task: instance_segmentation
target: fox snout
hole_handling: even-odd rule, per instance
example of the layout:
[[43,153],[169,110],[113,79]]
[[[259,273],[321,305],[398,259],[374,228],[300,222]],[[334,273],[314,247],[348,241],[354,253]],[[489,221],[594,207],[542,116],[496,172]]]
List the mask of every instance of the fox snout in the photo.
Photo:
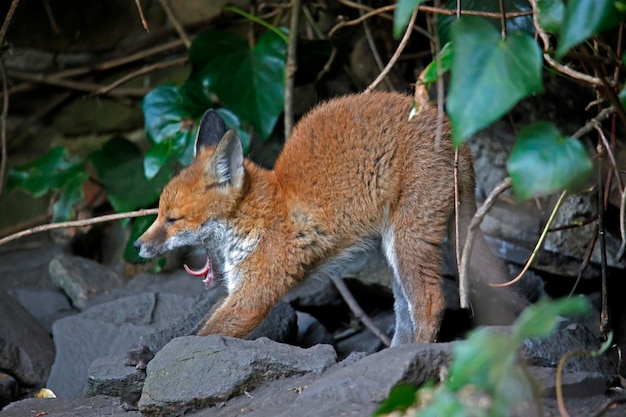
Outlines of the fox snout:
[[162,252],[158,248],[146,242],[142,242],[140,237],[133,244],[133,245],[139,254],[142,258],[151,258],[157,256]]

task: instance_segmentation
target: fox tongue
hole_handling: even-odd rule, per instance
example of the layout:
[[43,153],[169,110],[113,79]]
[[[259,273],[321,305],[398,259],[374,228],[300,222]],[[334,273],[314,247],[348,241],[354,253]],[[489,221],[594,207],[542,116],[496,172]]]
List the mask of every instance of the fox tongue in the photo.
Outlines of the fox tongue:
[[203,282],[205,283],[205,287],[209,287],[212,282],[214,277],[211,262],[211,258],[207,253],[207,259],[205,264],[202,268],[195,270],[191,268],[185,264],[183,265],[186,272],[191,275],[197,277],[203,277]]

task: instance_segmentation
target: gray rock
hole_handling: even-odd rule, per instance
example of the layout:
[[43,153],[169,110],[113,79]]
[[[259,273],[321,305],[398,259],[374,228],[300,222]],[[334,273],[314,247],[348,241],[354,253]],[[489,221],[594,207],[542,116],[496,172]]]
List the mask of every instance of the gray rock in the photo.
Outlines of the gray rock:
[[297,318],[298,334],[296,340],[296,345],[306,348],[319,344],[334,344],[334,339],[332,335],[316,318],[309,314],[300,311],[296,312]]
[[80,399],[40,398],[31,398],[12,403],[5,408],[0,412],[0,416],[5,417],[15,417],[34,416],[40,413],[45,413],[45,417],[101,417],[105,416],[142,417],[139,412],[125,412],[120,405],[119,399],[111,397],[101,396]]
[[58,255],[50,262],[49,271],[53,283],[63,289],[77,309],[82,310],[86,308],[89,300],[98,294],[105,293],[111,289],[126,284],[125,279],[109,268],[99,263],[89,259],[76,256]]
[[[566,371],[562,373],[561,387],[564,397],[579,397],[601,395],[605,392],[608,386],[607,376],[597,372],[569,372]],[[541,396],[548,398],[552,398],[556,396],[556,368],[534,367],[529,367],[530,373],[541,382]]]
[[146,375],[144,371],[136,369],[135,367],[125,365],[125,355],[102,356],[95,359],[88,368],[87,377],[87,382],[85,390],[85,396],[92,396],[101,395],[119,397],[127,393],[134,392],[141,392]]
[[44,386],[54,360],[55,350],[51,337],[22,306],[4,291],[0,291],[0,340],[0,368],[14,377],[23,385],[34,387]]
[[48,388],[52,389],[58,397],[76,398],[81,396],[87,379],[87,371],[89,366],[96,357],[111,355],[123,355],[134,345],[139,343],[141,336],[146,336],[158,330],[166,329],[172,325],[173,318],[191,309],[194,299],[168,294],[147,293],[140,295],[128,297],[94,307],[83,313],[57,321],[53,326],[53,335],[57,353],[48,381]]
[[163,348],[148,365],[147,375],[139,405],[140,410],[144,415],[165,416],[180,415],[221,402],[255,388],[265,381],[286,378],[290,376],[321,372],[336,362],[336,357],[333,347],[326,345],[318,345],[308,349],[304,349],[277,343],[265,338],[249,341],[215,335],[202,338],[193,336],[174,339]]
[[0,409],[12,401],[17,397],[18,389],[18,384],[16,380],[10,375],[0,371]]
[[227,401],[192,414],[194,416],[230,417],[235,415],[239,417],[290,417],[369,416],[380,401],[386,398],[392,387],[400,383],[411,383],[418,384],[428,380],[438,380],[441,367],[449,364],[450,344],[411,344],[388,349],[365,357],[361,354],[353,355],[340,363],[329,368],[319,376],[310,374],[267,382],[256,389]]
[[[549,367],[556,367],[563,356],[568,352],[581,350],[594,351],[598,350],[602,343],[589,329],[582,325],[573,323],[553,333],[545,339],[527,339],[521,350],[522,356],[529,365]],[[586,356],[576,356],[571,358],[565,363],[564,370],[570,372],[597,372],[607,375],[615,375],[617,369],[611,358],[606,355],[593,358]]]
[[71,306],[66,296],[60,290],[50,290],[23,288],[18,288],[9,290],[9,294],[19,302],[37,321],[48,333],[51,333],[52,323],[57,320],[78,313]]

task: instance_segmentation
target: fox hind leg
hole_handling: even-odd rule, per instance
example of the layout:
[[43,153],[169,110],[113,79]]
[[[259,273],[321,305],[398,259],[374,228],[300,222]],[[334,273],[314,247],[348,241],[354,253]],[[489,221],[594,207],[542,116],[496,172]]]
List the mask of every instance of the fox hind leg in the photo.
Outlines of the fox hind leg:
[[394,309],[396,317],[396,330],[391,344],[396,345],[411,342],[434,342],[438,336],[439,328],[445,307],[441,287],[440,268],[441,250],[438,242],[428,242],[417,232],[420,228],[410,227],[413,225],[402,222],[402,227],[391,228],[383,234],[383,249],[388,262],[394,273]]

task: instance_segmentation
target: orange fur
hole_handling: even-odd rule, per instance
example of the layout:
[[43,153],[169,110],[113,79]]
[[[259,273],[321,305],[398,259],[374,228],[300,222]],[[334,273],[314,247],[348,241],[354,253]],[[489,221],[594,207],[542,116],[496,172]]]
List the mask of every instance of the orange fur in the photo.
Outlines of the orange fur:
[[[202,143],[202,126],[199,135],[195,161],[167,185],[161,197],[158,218],[137,242],[141,256],[153,256],[183,244],[202,243],[215,260],[217,272],[226,278],[228,294],[203,324],[200,335],[217,333],[244,338],[262,321],[275,303],[289,290],[311,274],[339,273],[353,258],[382,238],[383,250],[395,276],[394,292],[397,312],[395,344],[413,341],[428,342],[436,339],[445,305],[440,286],[441,244],[454,209],[453,170],[454,155],[448,125],[444,123],[443,142],[435,147],[436,108],[426,108],[409,122],[412,98],[396,93],[371,93],[343,97],[321,104],[298,123],[272,171],[260,168],[248,160],[240,161],[239,150],[230,133],[217,143]],[[459,181],[462,223],[466,227],[475,209],[472,157],[467,146],[462,145],[459,157]]]

